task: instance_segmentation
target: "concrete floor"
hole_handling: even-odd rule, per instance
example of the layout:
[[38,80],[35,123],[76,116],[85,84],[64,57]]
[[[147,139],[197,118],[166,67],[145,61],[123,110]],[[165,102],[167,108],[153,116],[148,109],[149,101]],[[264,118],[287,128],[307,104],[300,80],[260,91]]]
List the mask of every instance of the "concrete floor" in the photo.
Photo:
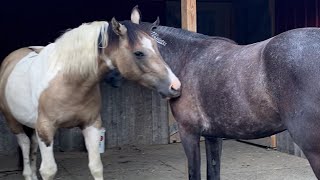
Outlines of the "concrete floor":
[[[221,179],[224,180],[316,180],[316,179],[306,159],[301,158],[271,150],[258,147],[231,140],[225,140],[223,146],[222,169]],[[186,179],[186,162],[184,153],[181,144],[173,144],[169,145],[139,146],[131,146],[115,149],[110,149],[103,155],[104,169],[104,175],[107,180],[179,180]],[[56,153],[56,158],[59,170],[56,179],[73,180],[87,180],[92,178],[87,167],[87,157],[86,153]],[[7,172],[0,172],[0,180],[18,180],[22,179],[21,172],[8,168],[15,162],[9,156],[0,156],[0,171],[7,170]],[[202,179],[206,179],[205,176],[206,167],[205,162],[205,152],[202,142]]]

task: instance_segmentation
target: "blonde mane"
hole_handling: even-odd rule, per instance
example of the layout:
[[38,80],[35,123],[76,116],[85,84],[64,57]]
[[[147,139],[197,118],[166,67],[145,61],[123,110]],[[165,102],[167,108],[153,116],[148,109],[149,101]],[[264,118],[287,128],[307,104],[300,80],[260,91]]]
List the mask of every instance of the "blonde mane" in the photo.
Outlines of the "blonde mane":
[[51,57],[52,63],[54,63],[54,66],[58,66],[61,68],[61,72],[65,75],[78,76],[85,78],[91,76],[97,76],[98,72],[98,66],[99,48],[105,48],[107,45],[107,35],[108,23],[104,21],[98,22],[86,23],[76,28],[70,30],[65,33],[55,41],[55,48],[54,52]]

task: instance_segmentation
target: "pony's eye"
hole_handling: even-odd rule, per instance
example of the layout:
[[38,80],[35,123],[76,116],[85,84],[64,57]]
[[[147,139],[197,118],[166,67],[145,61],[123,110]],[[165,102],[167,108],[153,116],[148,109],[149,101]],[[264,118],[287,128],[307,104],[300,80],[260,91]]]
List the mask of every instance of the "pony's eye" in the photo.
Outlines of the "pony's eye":
[[144,53],[140,51],[138,51],[134,52],[134,53],[137,58],[141,58],[145,56],[145,54]]

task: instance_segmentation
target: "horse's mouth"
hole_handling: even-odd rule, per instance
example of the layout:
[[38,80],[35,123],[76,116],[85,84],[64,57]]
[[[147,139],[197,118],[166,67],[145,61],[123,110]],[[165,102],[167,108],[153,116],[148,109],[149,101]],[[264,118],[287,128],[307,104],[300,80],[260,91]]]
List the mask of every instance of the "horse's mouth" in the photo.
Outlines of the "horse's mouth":
[[161,92],[158,93],[162,96],[161,97],[167,100],[170,100],[171,99],[180,97],[181,93],[180,91],[176,91],[176,92],[171,93],[168,95]]

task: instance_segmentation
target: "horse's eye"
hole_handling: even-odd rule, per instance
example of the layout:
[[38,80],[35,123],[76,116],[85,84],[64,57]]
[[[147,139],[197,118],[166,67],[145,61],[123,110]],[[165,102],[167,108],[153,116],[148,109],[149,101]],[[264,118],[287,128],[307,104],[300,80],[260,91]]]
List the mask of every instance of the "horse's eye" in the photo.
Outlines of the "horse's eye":
[[139,51],[138,51],[134,52],[134,53],[137,58],[141,58],[145,56],[143,52]]

